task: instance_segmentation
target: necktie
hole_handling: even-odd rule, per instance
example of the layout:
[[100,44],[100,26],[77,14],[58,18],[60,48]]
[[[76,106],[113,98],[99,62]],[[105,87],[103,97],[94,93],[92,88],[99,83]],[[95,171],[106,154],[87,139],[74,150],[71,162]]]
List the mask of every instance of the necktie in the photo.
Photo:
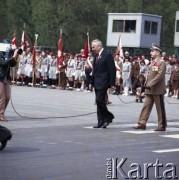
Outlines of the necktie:
[[99,54],[96,54],[96,61],[95,61],[96,63],[99,59]]

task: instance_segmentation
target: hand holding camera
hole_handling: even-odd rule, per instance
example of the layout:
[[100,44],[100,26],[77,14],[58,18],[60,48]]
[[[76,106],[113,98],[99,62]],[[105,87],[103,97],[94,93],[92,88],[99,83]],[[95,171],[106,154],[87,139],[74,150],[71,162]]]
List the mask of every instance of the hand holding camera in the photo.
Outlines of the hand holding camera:
[[20,47],[19,49],[15,49],[12,57],[16,59],[17,60],[18,55],[22,54],[22,49]]

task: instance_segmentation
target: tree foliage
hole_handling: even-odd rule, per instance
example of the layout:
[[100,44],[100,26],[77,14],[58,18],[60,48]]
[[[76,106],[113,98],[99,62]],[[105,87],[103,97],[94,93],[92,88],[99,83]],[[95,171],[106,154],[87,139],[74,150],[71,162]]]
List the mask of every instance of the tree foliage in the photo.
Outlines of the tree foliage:
[[174,36],[175,16],[176,12],[179,8],[179,0],[115,0],[111,1],[105,0],[34,0],[1,0],[0,23],[1,23],[0,30],[0,40],[5,39],[11,39],[14,32],[16,33],[19,46],[23,29],[25,23],[25,28],[28,34],[30,43],[33,44],[34,40],[34,34],[39,33],[38,44],[57,47],[60,31],[61,28],[63,32],[64,51],[73,51],[78,52],[82,47],[83,49],[87,31],[90,33],[90,40],[97,38],[102,40],[105,44],[106,40],[107,26],[108,13],[114,12],[115,13],[147,13],[161,15],[162,17],[161,45],[166,51],[171,53],[174,52],[173,42],[174,40]]

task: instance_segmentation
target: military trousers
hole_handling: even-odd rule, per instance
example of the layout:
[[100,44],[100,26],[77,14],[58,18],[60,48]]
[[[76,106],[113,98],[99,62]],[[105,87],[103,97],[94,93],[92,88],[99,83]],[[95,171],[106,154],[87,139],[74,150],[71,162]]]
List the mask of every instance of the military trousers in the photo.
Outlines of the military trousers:
[[148,93],[145,97],[145,101],[140,115],[138,123],[141,124],[146,125],[147,122],[151,112],[154,104],[155,104],[157,112],[158,118],[158,127],[162,127],[163,128],[164,126],[164,129],[167,125],[166,115],[164,101],[164,96],[162,95],[148,95]]

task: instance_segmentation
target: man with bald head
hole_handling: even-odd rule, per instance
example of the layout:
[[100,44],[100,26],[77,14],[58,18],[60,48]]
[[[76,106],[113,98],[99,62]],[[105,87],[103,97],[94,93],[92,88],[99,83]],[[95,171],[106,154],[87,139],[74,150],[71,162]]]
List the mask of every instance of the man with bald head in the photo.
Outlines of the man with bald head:
[[108,111],[105,101],[105,98],[108,88],[114,88],[115,84],[116,71],[115,66],[114,60],[112,54],[105,50],[104,49],[101,41],[97,39],[96,39],[91,42],[92,51],[95,53],[93,64],[92,81],[93,86],[94,84],[96,98],[97,110],[97,117],[98,121],[97,125],[92,128],[105,128],[110,124],[108,123],[112,123],[112,118],[113,120],[114,116],[111,112]]

